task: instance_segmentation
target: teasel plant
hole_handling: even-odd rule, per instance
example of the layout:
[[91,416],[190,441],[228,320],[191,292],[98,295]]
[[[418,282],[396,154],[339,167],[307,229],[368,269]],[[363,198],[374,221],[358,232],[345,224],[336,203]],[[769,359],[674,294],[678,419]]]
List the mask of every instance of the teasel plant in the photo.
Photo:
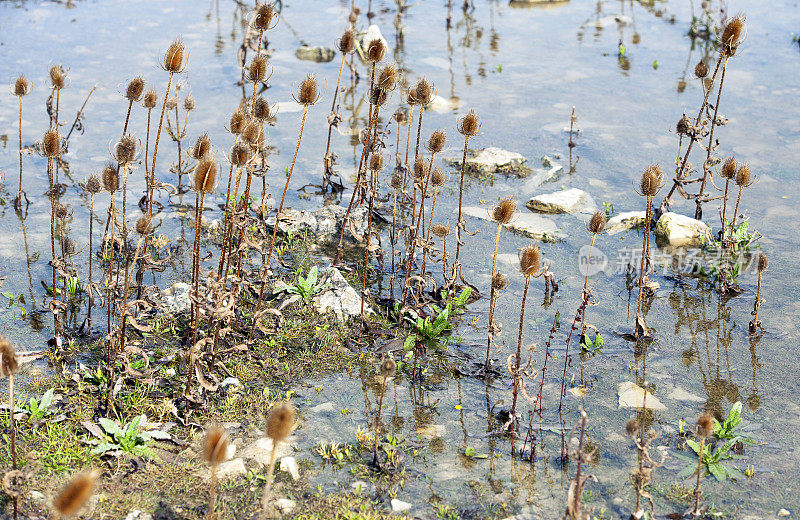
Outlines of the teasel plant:
[[202,452],[203,459],[209,467],[210,474],[209,489],[209,504],[206,519],[211,520],[217,517],[215,513],[216,504],[219,491],[219,485],[217,475],[218,466],[227,460],[230,444],[230,438],[223,427],[219,426],[214,426],[208,430],[203,441]]
[[[16,471],[18,467],[16,449],[16,430],[14,414],[15,407],[14,386],[14,377],[19,371],[19,361],[15,349],[7,338],[0,336],[0,375],[8,379],[9,407],[9,428],[10,452],[12,463],[12,470]],[[17,519],[18,497],[14,495],[13,500],[14,518]]]
[[152,218],[152,196],[154,185],[152,175],[149,165],[150,132],[151,128],[152,110],[157,107],[158,96],[156,90],[151,88],[143,95],[142,101],[142,105],[147,111],[146,135],[144,161],[145,165],[146,197],[147,215]]
[[431,228],[432,234],[442,240],[442,252],[441,256],[443,280],[446,282],[447,278],[447,261],[448,257],[447,252],[447,238],[450,233],[450,228],[442,224],[434,224]]
[[342,72],[347,56],[352,54],[355,49],[356,38],[354,29],[348,28],[336,42],[336,46],[341,54],[341,59],[337,79],[336,86],[334,91],[330,113],[328,117],[328,130],[325,154],[323,158],[323,174],[322,191],[326,192],[326,186],[334,174],[333,167],[336,162],[336,156],[330,152],[331,139],[333,128],[338,125],[341,120],[341,116],[337,109],[337,101],[341,82]]
[[761,298],[762,275],[764,271],[768,269],[769,265],[768,257],[765,252],[760,252],[757,261],[757,284],[756,295],[752,312],[753,318],[749,324],[749,330],[750,334],[754,334],[757,332],[764,332],[764,328],[758,316],[760,307],[765,301]]
[[723,201],[721,211],[721,241],[725,249],[725,237],[727,229],[727,206],[730,182],[735,179],[737,170],[737,164],[734,156],[730,156],[724,161],[720,171],[720,176],[725,179],[725,184],[723,196]]
[[14,201],[14,208],[18,211],[22,209],[23,198],[27,206],[29,202],[22,186],[23,169],[22,146],[22,125],[23,97],[27,96],[31,91],[31,84],[24,75],[20,75],[14,82],[11,88],[12,94],[18,98],[19,111],[18,126],[19,148],[18,147],[19,159],[19,182],[18,191]]
[[477,136],[480,131],[481,125],[481,121],[476,112],[472,110],[461,118],[457,125],[458,132],[464,137],[464,142],[460,172],[458,210],[456,229],[456,253],[454,261],[453,282],[455,282],[456,270],[459,274],[461,269],[460,260],[460,249],[463,243],[461,234],[465,229],[465,224],[462,215],[462,206],[467,154],[470,138]]
[[651,224],[653,217],[653,198],[663,186],[663,172],[658,164],[654,164],[645,168],[640,178],[638,194],[646,198],[646,204],[645,227],[639,273],[638,282],[637,312],[636,317],[635,335],[637,338],[650,336],[649,334],[642,311],[642,301],[645,288],[645,273],[650,269],[650,236]]
[[110,162],[104,167],[102,174],[102,181],[105,190],[109,192],[109,203],[108,210],[110,223],[110,234],[107,240],[110,245],[108,251],[108,269],[106,277],[107,293],[106,301],[107,313],[107,329],[109,333],[108,340],[108,357],[109,369],[113,371],[113,361],[115,357],[114,348],[114,341],[112,333],[112,310],[114,305],[113,298],[114,282],[113,284],[114,253],[116,212],[115,205],[116,192],[119,188],[119,174],[116,165]]
[[[243,168],[247,167],[253,157],[253,152],[249,145],[243,142],[238,139],[238,134],[234,134],[236,135],[235,143],[231,149],[229,160],[231,167],[228,180],[227,193],[225,208],[225,224],[222,247],[220,255],[220,261],[218,269],[218,276],[222,278],[224,284],[227,279],[228,271],[227,265],[230,261],[232,254],[229,246],[236,216],[236,203],[239,191],[239,185]],[[236,112],[231,120],[233,129],[234,118],[242,117],[246,117],[242,112]],[[231,191],[231,179],[235,168],[236,174],[232,193]]]
[[750,169],[749,164],[745,163],[739,166],[734,179],[738,189],[737,199],[728,232],[728,243],[734,248],[733,239],[734,231],[736,226],[736,222],[738,214],[738,210],[744,188],[752,186],[755,182]]
[[123,131],[123,135],[127,134],[128,126],[131,112],[133,104],[139,102],[143,97],[145,86],[145,81],[140,75],[132,79],[126,84],[124,96],[128,101],[128,106]]
[[[404,194],[406,190],[406,183],[408,174],[411,170],[411,165],[409,162],[409,156],[411,137],[411,132],[413,124],[413,120],[414,108],[419,105],[416,96],[416,85],[409,87],[406,93],[406,102],[409,106],[408,118],[406,122],[407,130],[404,160],[403,190]],[[412,182],[412,189],[413,187],[413,180]]]
[[394,282],[396,274],[396,256],[397,234],[398,192],[402,195],[403,183],[403,176],[400,169],[396,169],[391,178],[390,183],[393,193],[392,231],[390,236],[391,242],[391,271],[389,283],[391,299],[394,299]]
[[[184,99],[182,104],[179,102],[177,91],[181,88],[180,84],[176,86],[176,95],[170,98],[167,103],[167,132],[176,144],[177,159],[170,171],[177,173],[178,177],[177,193],[180,195],[185,192],[183,187],[182,180],[184,174],[190,173],[190,168],[184,166],[183,153],[183,141],[187,134],[186,130],[190,113],[196,108],[196,102],[190,92]],[[179,107],[182,105],[184,110],[183,126],[181,126]],[[174,110],[175,124],[173,128],[170,117],[170,112]]]
[[288,402],[278,402],[269,411],[266,420],[266,427],[265,429],[266,437],[270,439],[272,443],[269,459],[267,476],[262,498],[262,507],[261,518],[263,519],[267,517],[275,467],[275,459],[278,447],[281,442],[285,442],[295,427],[296,419],[296,412],[294,406]]
[[365,247],[363,267],[360,315],[361,324],[366,325],[365,316],[365,301],[369,296],[369,291],[367,287],[367,282],[369,267],[369,259],[371,255],[372,247],[371,243],[372,235],[372,220],[374,205],[374,201],[377,195],[378,173],[383,170],[385,163],[383,154],[376,150],[371,153],[368,163],[368,170],[370,174],[370,190],[367,220],[367,232],[365,238]]
[[500,201],[494,208],[492,212],[492,220],[497,224],[492,264],[490,298],[490,304],[488,324],[488,334],[485,365],[487,375],[490,368],[490,359],[491,351],[494,341],[494,335],[496,331],[494,320],[494,312],[498,293],[504,289],[506,284],[504,277],[497,272],[497,255],[502,227],[510,222],[513,218],[516,211],[516,200],[511,196]]
[[424,157],[417,157],[414,162],[412,173],[412,179],[413,189],[411,203],[412,213],[407,238],[405,276],[402,295],[402,301],[405,302],[407,298],[416,248],[417,233],[416,230],[416,223],[418,222],[416,205],[417,197],[417,192],[422,193],[422,188],[429,175],[429,169],[427,161]]
[[91,334],[91,321],[92,309],[94,305],[94,294],[96,290],[93,281],[93,268],[92,270],[94,252],[93,245],[94,204],[96,195],[103,190],[103,184],[99,176],[92,174],[87,180],[85,184],[85,191],[89,194],[90,200],[89,231],[88,264],[88,283],[86,287],[88,298],[87,325],[87,329]]
[[381,363],[379,379],[380,389],[380,394],[375,422],[374,434],[373,459],[375,465],[380,467],[380,462],[378,454],[379,439],[381,427],[381,418],[383,402],[389,380],[393,379],[396,374],[396,363],[392,358],[388,357]]
[[299,85],[296,97],[293,93],[294,100],[303,107],[303,113],[301,119],[299,132],[293,157],[286,179],[286,182],[282,193],[281,200],[276,213],[276,219],[270,243],[269,251],[264,266],[265,271],[261,276],[261,285],[258,299],[253,317],[254,321],[247,337],[251,338],[259,318],[258,313],[262,304],[267,278],[266,274],[269,270],[282,212],[286,196],[296,162],[303,134],[309,108],[317,103],[321,96],[317,81],[314,75],[309,74]]
[[423,118],[425,107],[430,104],[434,96],[434,87],[424,78],[420,78],[414,87],[414,101],[420,105],[417,127],[417,131],[415,149],[415,160],[419,155],[419,146],[422,128]]
[[[605,228],[606,222],[606,214],[601,210],[597,210],[592,216],[587,224],[587,229],[592,235],[587,257],[586,273],[583,288],[583,292],[586,296],[590,291],[588,287],[588,281],[591,256],[596,238],[598,234],[602,233]],[[582,341],[586,331],[585,313],[584,311],[581,321],[581,329]]]
[[[261,50],[263,46],[263,36],[265,32],[274,28],[278,22],[278,13],[273,3],[259,3],[257,1],[250,22],[250,26],[258,32],[258,39],[256,49],[256,55],[254,62],[258,61],[262,58],[261,54]],[[250,79],[253,83],[253,91],[252,100],[254,101],[256,97],[258,85],[263,81],[267,81],[266,75],[262,74],[258,81],[254,80],[252,74]],[[262,72],[266,72],[266,61],[262,61]]]
[[100,470],[91,470],[79,474],[75,476],[60,489],[58,494],[54,497],[52,502],[55,518],[60,519],[67,519],[76,517],[86,505],[94,492],[97,478],[100,474]]
[[[211,156],[211,150],[212,148],[211,141],[207,133],[202,133],[196,140],[194,145],[188,151],[188,156],[196,161],[195,168],[205,159]],[[196,199],[195,202],[195,221],[199,221],[200,203],[201,191],[195,190]],[[195,265],[193,261],[192,280],[198,273],[195,272]]]
[[634,513],[630,517],[637,520],[644,520],[647,514],[642,507],[643,499],[649,500],[650,509],[648,517],[652,518],[655,505],[652,495],[646,489],[651,484],[653,470],[662,466],[667,455],[662,452],[660,462],[653,459],[650,453],[651,444],[657,438],[657,434],[653,429],[649,429],[645,433],[641,415],[645,412],[644,408],[637,412],[639,417],[630,419],[626,424],[625,433],[633,439],[637,454],[637,466],[632,469],[630,477],[636,500]]
[[132,134],[124,134],[114,147],[110,154],[118,164],[118,169],[122,170],[122,208],[121,234],[124,246],[127,240],[127,182],[130,166],[138,157],[139,142]]
[[698,465],[696,477],[696,482],[694,492],[694,508],[692,512],[693,517],[702,517],[703,513],[700,508],[700,501],[702,493],[701,488],[701,479],[705,471],[703,465],[703,457],[706,440],[714,431],[714,421],[711,415],[706,412],[698,417],[696,428],[696,434],[700,441],[699,445],[698,460]]
[[591,516],[591,507],[588,512],[584,512],[582,503],[583,491],[585,484],[590,480],[598,481],[594,475],[583,473],[583,465],[591,462],[595,459],[597,448],[592,446],[587,449],[587,430],[588,418],[586,413],[581,407],[580,412],[580,419],[572,431],[579,430],[578,445],[576,449],[571,451],[569,455],[576,463],[576,473],[575,478],[570,481],[567,497],[567,507],[564,517],[573,520],[588,520]]

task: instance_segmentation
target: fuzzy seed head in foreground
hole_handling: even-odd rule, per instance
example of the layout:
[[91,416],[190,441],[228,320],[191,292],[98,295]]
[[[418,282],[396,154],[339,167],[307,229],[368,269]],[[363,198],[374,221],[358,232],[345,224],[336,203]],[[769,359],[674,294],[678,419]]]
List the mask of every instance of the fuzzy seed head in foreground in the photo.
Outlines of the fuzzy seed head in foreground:
[[477,135],[480,129],[481,123],[480,119],[472,109],[470,112],[461,118],[458,124],[458,132],[465,136],[473,136]]
[[394,360],[388,357],[381,365],[380,370],[381,376],[385,379],[393,378],[396,373],[396,364]]
[[90,175],[85,184],[85,188],[87,192],[93,195],[98,193],[102,191],[103,187],[102,183],[100,179],[96,174]]
[[713,419],[707,412],[700,415],[697,421],[697,434],[702,438],[707,438],[713,433],[714,429]]
[[165,106],[166,110],[171,110],[175,109],[178,105],[178,100],[177,96],[170,96],[166,101]]
[[393,115],[393,117],[398,124],[401,125],[405,124],[408,118],[408,113],[403,109],[398,108]]
[[271,29],[273,25],[272,25],[277,13],[273,4],[271,3],[267,3],[265,4],[260,4],[256,6],[252,23],[254,28],[260,31],[263,31]]
[[751,183],[751,172],[749,164],[745,163],[740,166],[736,173],[735,181],[738,186],[745,187],[749,186]]
[[606,224],[606,216],[603,211],[597,210],[592,216],[588,224],[587,229],[593,234],[601,233],[604,229]]
[[431,174],[430,180],[431,184],[435,187],[440,187],[445,184],[446,178],[443,172],[437,167],[435,167]]
[[638,423],[635,419],[630,419],[627,423],[625,428],[626,432],[627,435],[632,437],[633,436],[637,433],[639,428]]
[[761,272],[767,269],[769,265],[769,263],[768,256],[764,253],[762,252],[759,254],[757,267],[759,272]]
[[381,106],[385,105],[388,100],[388,91],[380,87],[376,86],[370,90],[370,103],[375,106]]
[[195,143],[193,148],[189,152],[190,156],[195,159],[198,160],[202,159],[208,155],[211,151],[211,142],[210,138],[207,133],[202,133],[197,139]]
[[724,162],[721,169],[720,173],[723,178],[728,179],[732,179],[736,176],[737,166],[734,156],[729,156]]
[[232,134],[237,135],[241,134],[244,129],[247,122],[247,118],[244,112],[240,111],[235,111],[231,116],[229,122],[229,129]]
[[658,164],[648,166],[643,172],[640,181],[640,190],[643,196],[650,197],[655,196],[662,186],[663,172]]
[[372,153],[369,160],[368,167],[371,171],[375,172],[383,170],[384,165],[384,158],[383,154],[379,153]]
[[142,236],[146,236],[151,234],[153,229],[152,225],[151,220],[148,216],[144,215],[139,218],[136,222],[135,229],[136,233]]
[[242,137],[243,137],[245,141],[252,145],[256,145],[260,139],[262,131],[261,125],[256,122],[252,121],[246,125],[242,133]]
[[183,43],[179,38],[171,43],[165,53],[163,67],[168,72],[173,73],[177,73],[181,72],[184,66],[185,52],[185,47]]
[[46,131],[43,137],[41,145],[42,154],[46,157],[58,157],[62,151],[62,139],[57,129],[51,128]]
[[130,163],[135,159],[138,146],[138,142],[135,137],[129,134],[125,134],[115,146],[115,155],[117,160],[121,163]]
[[213,157],[206,157],[199,162],[194,171],[194,189],[198,192],[207,194],[212,192],[216,186],[217,172],[217,164]]
[[250,147],[244,143],[239,142],[231,148],[230,157],[231,162],[234,166],[241,167],[245,165],[250,161],[252,153]]
[[446,133],[440,129],[436,129],[431,135],[427,143],[427,149],[432,153],[437,153],[441,152],[444,148],[447,141],[446,137]]
[[492,279],[492,288],[496,291],[502,291],[507,287],[508,283],[506,276],[498,272],[496,272]]
[[342,36],[337,43],[338,50],[344,54],[349,54],[353,52],[355,48],[355,33],[352,28],[344,32]]
[[15,350],[8,339],[0,335],[0,375],[7,377],[15,374],[18,372],[19,368],[18,358]]
[[676,126],[676,132],[680,135],[684,135],[688,134],[692,126],[690,121],[688,117],[684,114],[679,120]]
[[449,235],[450,230],[447,226],[440,224],[434,224],[431,228],[431,232],[436,236],[440,238],[444,238]]
[[723,53],[728,56],[733,56],[736,52],[741,40],[745,25],[745,15],[739,14],[732,19],[725,27],[722,34],[721,40],[723,47]]
[[420,156],[415,161],[413,169],[413,175],[416,180],[419,181],[423,180],[427,175],[428,168],[428,164],[424,158]]
[[194,98],[191,93],[189,94],[188,94],[184,100],[184,109],[188,112],[194,110],[196,106],[196,103]]
[[516,210],[516,199],[509,197],[502,200],[493,208],[492,219],[496,222],[502,224],[506,224],[510,222],[513,217]]
[[91,496],[94,490],[97,473],[94,471],[79,474],[67,483],[60,491],[53,501],[53,506],[60,517],[67,518],[75,516],[84,506]]
[[271,108],[267,100],[260,96],[255,99],[253,106],[253,116],[258,120],[263,122],[267,120],[271,117]]
[[126,86],[125,96],[131,103],[138,102],[141,98],[143,94],[145,86],[145,81],[140,75],[130,80]]
[[297,101],[302,105],[307,106],[315,104],[319,98],[319,93],[317,80],[314,76],[309,74],[301,83],[298,90]]
[[383,60],[386,52],[386,46],[381,39],[374,39],[369,42],[366,53],[367,60],[373,63],[379,62]]
[[413,96],[417,104],[428,105],[432,101],[433,95],[433,87],[425,78],[421,78],[414,87],[413,92]]
[[157,104],[158,96],[155,90],[151,88],[145,93],[143,100],[143,104],[145,108],[149,110],[155,108]]
[[709,71],[707,66],[705,62],[701,60],[696,64],[694,71],[696,77],[701,79],[706,77]]
[[112,193],[116,191],[119,187],[119,174],[116,165],[112,163],[108,163],[104,168],[102,174],[102,179],[105,190]]
[[248,78],[250,81],[255,83],[262,82],[266,76],[267,65],[267,61],[265,56],[259,55],[253,59],[250,63],[248,67]]
[[294,427],[296,418],[296,414],[294,406],[288,402],[282,402],[273,406],[269,411],[266,421],[266,435],[275,442],[282,441],[288,437]]
[[377,86],[388,91],[393,89],[396,85],[398,76],[397,68],[393,65],[386,65],[380,72],[378,78],[376,82]]
[[213,467],[218,465],[226,460],[230,439],[223,427],[215,426],[208,430],[203,443],[203,457],[207,464]]
[[30,92],[30,85],[27,79],[24,75],[20,75],[14,82],[13,88],[12,90],[14,95],[18,97],[22,97],[26,95]]
[[66,77],[66,73],[60,65],[54,65],[49,69],[49,74],[52,86],[57,90],[61,90],[65,87]]
[[541,252],[538,246],[535,245],[531,245],[524,248],[520,253],[519,259],[520,271],[526,278],[537,274],[541,268]]

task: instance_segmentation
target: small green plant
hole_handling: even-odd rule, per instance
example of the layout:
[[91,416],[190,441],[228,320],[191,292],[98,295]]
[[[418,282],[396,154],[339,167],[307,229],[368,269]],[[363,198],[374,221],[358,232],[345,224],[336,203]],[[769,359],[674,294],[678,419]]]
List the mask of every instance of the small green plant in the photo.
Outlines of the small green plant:
[[471,294],[471,290],[469,287],[465,287],[458,296],[457,296],[450,301],[450,309],[452,315],[456,315],[463,314],[466,310],[467,302]]
[[9,299],[9,307],[16,307],[20,303],[25,304],[25,299],[24,294],[20,294],[16,296],[12,293],[7,291],[0,293],[1,295]]
[[433,310],[438,312],[433,321],[429,315],[423,318],[414,313],[411,317],[407,316],[406,321],[411,325],[412,331],[405,340],[404,345],[404,350],[411,350],[418,346],[436,349],[445,348],[447,339],[446,335],[453,327],[449,320],[451,312],[451,304],[448,304],[446,308],[441,310],[432,305]]
[[580,345],[581,353],[589,355],[594,355],[602,353],[603,345],[604,343],[602,335],[597,331],[593,339],[590,339],[588,334],[583,334],[582,336]]
[[[741,435],[735,431],[742,421],[741,415],[742,403],[737,401],[732,407],[729,413],[722,423],[713,418],[713,432],[712,437],[716,442],[706,443],[702,446],[702,464],[705,470],[712,475],[720,482],[740,475],[738,471],[723,464],[722,461],[736,458],[734,451],[736,446],[745,443],[754,443],[751,439]],[[690,475],[695,472],[698,465],[698,460],[676,452],[678,457],[690,463],[679,475],[683,477]],[[693,439],[687,439],[686,443],[693,451],[696,456],[701,456],[701,444]]]
[[306,304],[310,303],[313,297],[326,289],[327,285],[318,284],[318,270],[316,266],[313,266],[309,271],[306,277],[298,276],[298,281],[296,285],[289,286],[287,290],[289,293],[298,295],[303,299]]
[[167,432],[156,430],[144,431],[140,426],[143,420],[146,425],[146,415],[141,415],[136,417],[129,423],[121,427],[115,422],[106,418],[100,418],[99,421],[102,431],[94,428],[89,431],[98,439],[89,442],[96,446],[91,452],[100,455],[119,455],[123,453],[139,456],[155,457],[147,444],[152,440],[169,440],[170,436]]
[[44,393],[40,399],[33,397],[30,398],[28,404],[23,404],[21,408],[25,409],[29,416],[29,421],[38,421],[43,419],[47,416],[52,414],[53,410],[50,409],[53,403],[54,394],[54,390],[51,388]]
[[611,202],[603,202],[602,204],[606,217],[609,218],[615,213],[615,208],[613,203]]

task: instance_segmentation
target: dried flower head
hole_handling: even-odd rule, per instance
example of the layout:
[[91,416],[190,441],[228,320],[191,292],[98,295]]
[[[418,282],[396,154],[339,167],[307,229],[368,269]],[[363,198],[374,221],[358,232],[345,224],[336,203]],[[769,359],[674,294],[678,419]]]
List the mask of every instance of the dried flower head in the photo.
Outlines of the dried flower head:
[[53,205],[53,209],[56,219],[62,220],[66,218],[68,213],[67,206],[59,202],[55,202]]
[[723,47],[722,52],[727,56],[733,56],[740,45],[745,26],[745,17],[743,14],[739,14],[726,24],[722,34],[721,41]]
[[520,272],[526,277],[537,276],[541,268],[541,251],[537,245],[531,245],[526,247],[520,252],[519,257]]
[[210,154],[212,145],[210,138],[207,133],[202,133],[197,139],[193,147],[189,151],[189,156],[195,159],[199,160],[205,157]]
[[229,129],[232,134],[237,135],[241,134],[247,122],[247,117],[245,113],[240,110],[238,110],[232,114],[229,121]]
[[397,125],[402,125],[406,123],[408,119],[408,115],[407,111],[401,108],[398,108],[393,115],[393,119],[399,124]]
[[348,20],[351,25],[353,25],[357,22],[358,18],[358,16],[360,13],[360,9],[356,7],[357,8],[353,8],[348,16]]
[[370,41],[367,47],[366,53],[366,57],[369,62],[375,63],[379,62],[383,60],[386,52],[386,46],[381,39],[377,38]]
[[627,436],[633,437],[637,433],[639,428],[638,421],[635,419],[630,419],[626,424],[626,428],[625,428]]
[[676,132],[681,135],[687,135],[690,131],[692,127],[691,121],[684,113],[676,125]]
[[151,235],[153,228],[151,220],[147,215],[143,215],[136,221],[135,230],[139,235],[144,236]]
[[69,237],[65,237],[62,241],[62,252],[65,257],[71,257],[77,253],[77,245],[75,241]]
[[212,192],[216,186],[217,174],[217,164],[213,157],[204,157],[197,165],[194,171],[194,189],[198,192],[207,194]]
[[117,161],[124,164],[133,162],[136,157],[138,145],[137,139],[130,134],[126,134],[118,141],[114,148],[114,154]]
[[319,97],[318,83],[314,75],[309,74],[301,83],[298,89],[297,101],[302,105],[308,106],[314,104],[318,101]]
[[87,192],[93,195],[99,193],[104,188],[100,179],[97,174],[91,174],[88,178],[85,184],[85,188]]
[[254,15],[252,21],[252,26],[259,31],[264,31],[269,30],[274,27],[273,22],[278,14],[273,3],[266,3],[264,4],[257,4],[255,8]]
[[432,101],[433,95],[433,87],[425,78],[421,78],[415,85],[413,91],[413,96],[417,104],[428,105]]
[[353,52],[355,48],[355,33],[353,29],[348,29],[343,33],[342,37],[338,40],[337,45],[338,49],[344,54],[349,54]]
[[57,129],[53,128],[49,128],[45,133],[41,142],[41,152],[44,157],[52,158],[60,156],[62,152],[62,139]]
[[370,90],[370,103],[375,106],[381,106],[385,105],[388,100],[388,91],[380,87],[376,86]]
[[507,287],[508,283],[506,276],[498,272],[496,272],[492,279],[492,288],[496,291],[502,291]]
[[697,423],[697,434],[702,438],[706,438],[710,436],[714,431],[714,425],[712,416],[706,412],[699,416]]
[[416,158],[413,168],[413,175],[416,180],[419,181],[423,180],[427,175],[428,171],[428,162],[421,156]]
[[6,337],[0,335],[0,375],[7,377],[16,374],[19,370],[19,364],[17,355],[14,348]]
[[441,152],[444,148],[447,141],[446,134],[442,129],[438,129],[433,132],[429,138],[426,146],[428,150],[432,153],[437,153]]
[[734,156],[729,156],[724,162],[721,169],[720,174],[723,178],[728,179],[732,179],[736,176],[737,166]]
[[143,106],[149,110],[155,108],[157,104],[158,96],[155,90],[151,88],[145,93],[143,100]]
[[65,87],[66,79],[66,73],[63,68],[59,65],[54,65],[50,68],[49,73],[51,83],[54,89],[59,90],[63,89]]
[[440,238],[444,238],[449,235],[450,230],[447,226],[440,224],[434,224],[431,228],[431,232],[436,236]]
[[187,112],[190,111],[194,110],[196,106],[196,103],[194,98],[190,92],[185,98],[184,101],[184,108]]
[[216,426],[209,429],[203,442],[203,457],[206,463],[210,466],[217,466],[226,460],[230,442],[230,438],[223,427]]
[[738,186],[745,187],[749,186],[751,183],[751,171],[748,163],[743,163],[736,172],[735,181]]
[[655,196],[663,185],[663,173],[659,164],[654,164],[649,166],[644,170],[640,179],[640,191],[643,196],[650,197]]
[[704,61],[700,60],[695,67],[694,72],[696,77],[702,79],[707,76],[709,71],[708,67]]
[[383,89],[389,91],[394,89],[396,85],[398,76],[398,71],[395,66],[390,64],[384,67],[380,72],[376,81],[376,85]]
[[256,145],[260,139],[262,131],[262,125],[254,121],[252,121],[247,124],[242,132],[242,136],[246,142],[252,145]]
[[403,176],[398,169],[392,174],[390,182],[390,187],[395,190],[401,189],[403,186]]
[[592,216],[586,228],[593,234],[601,233],[604,229],[606,224],[606,216],[604,212],[598,209]]
[[145,85],[145,80],[141,76],[137,76],[132,79],[127,83],[124,97],[128,99],[131,103],[139,101],[142,97],[144,91]]
[[396,363],[392,358],[388,358],[382,362],[380,369],[380,373],[384,380],[394,377],[396,373]]
[[53,500],[53,506],[60,517],[67,518],[74,516],[83,508],[93,493],[98,472],[96,470],[79,474],[72,478],[66,485],[62,487],[59,493]]
[[384,155],[378,152],[373,152],[370,157],[368,164],[369,169],[374,172],[381,171],[384,166]]
[[476,136],[480,130],[481,124],[480,119],[475,112],[472,110],[460,119],[457,126],[459,133],[466,136]]
[[761,252],[758,257],[758,261],[757,266],[759,272],[761,272],[767,269],[769,264],[768,257],[765,253]]
[[250,147],[244,143],[240,142],[231,147],[230,158],[231,162],[234,166],[241,167],[247,164],[250,160],[252,156],[252,152]]
[[26,95],[30,92],[30,83],[24,75],[20,75],[14,82],[12,89],[12,93],[18,97],[22,97]]
[[185,47],[181,39],[175,39],[169,46],[164,56],[163,67],[167,72],[174,73],[179,73],[184,69]]
[[440,187],[445,184],[446,178],[443,172],[436,166],[431,173],[430,180],[431,184],[435,187]]
[[266,77],[267,65],[267,58],[263,55],[258,55],[250,63],[248,67],[248,78],[251,82],[258,83],[263,81]]
[[509,197],[501,200],[494,208],[492,214],[492,219],[496,222],[502,224],[506,224],[510,222],[513,217],[516,210],[516,201],[513,197]]
[[178,105],[178,100],[177,96],[170,96],[166,101],[165,106],[166,110],[171,110],[175,109]]
[[265,98],[260,96],[255,99],[253,106],[253,116],[258,120],[262,122],[266,121],[272,116],[271,112],[271,108],[269,104]]
[[105,190],[112,193],[116,191],[119,187],[119,173],[116,165],[112,163],[108,163],[104,168],[102,172],[102,179]]
[[274,405],[269,411],[266,421],[266,435],[275,442],[285,440],[291,432],[295,424],[296,414],[294,406],[288,402],[282,402]]

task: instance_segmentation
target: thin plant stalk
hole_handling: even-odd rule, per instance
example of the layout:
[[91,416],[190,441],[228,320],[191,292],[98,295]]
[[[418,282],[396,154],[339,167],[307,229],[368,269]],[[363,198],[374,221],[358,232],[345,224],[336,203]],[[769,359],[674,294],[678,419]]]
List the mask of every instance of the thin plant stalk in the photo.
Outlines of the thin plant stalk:
[[[709,164],[713,147],[713,141],[714,131],[717,124],[717,115],[727,66],[728,58],[726,57],[722,63],[722,70],[721,77],[717,93],[717,98],[714,107],[714,112],[708,139],[707,154],[706,164]],[[704,171],[699,192],[696,201],[697,208],[695,214],[696,219],[701,219],[702,209],[701,210],[702,199],[708,176],[708,169],[704,166],[703,171]]]
[[700,443],[698,459],[698,466],[696,480],[696,486],[694,491],[695,499],[693,514],[695,516],[699,516],[699,512],[700,498],[701,494],[700,487],[701,478],[703,471],[703,455],[706,438],[701,436]]
[[[494,312],[497,294],[493,282],[490,290],[490,305],[488,325],[488,334],[485,366],[488,370],[490,357],[491,347],[493,343],[494,329]],[[493,257],[492,271],[491,280],[493,281],[496,271],[497,257],[497,253],[499,245],[500,236],[503,224],[498,222],[497,226]]]
[[515,358],[513,380],[513,397],[510,415],[511,424],[509,429],[513,431],[516,424],[516,407],[520,385],[520,376],[519,372],[521,363],[521,352],[525,311],[526,301],[530,280],[530,276],[525,276],[525,283],[521,305],[520,318],[518,333],[518,341]]
[[[94,211],[95,193],[90,193],[90,213],[89,230],[88,273],[88,283],[91,288],[92,285],[93,242],[93,217]],[[91,334],[91,318],[93,305],[90,303],[88,307],[87,324],[87,329]]]
[[461,169],[460,174],[459,193],[458,218],[456,226],[456,246],[457,244],[454,268],[454,281],[455,279],[455,270],[460,268],[459,257],[460,259],[460,248],[462,243],[461,236],[461,232],[464,225],[462,218],[462,211],[463,189],[466,164],[466,159],[469,139],[470,135],[465,135],[465,140],[463,149]]
[[[327,173],[330,149],[331,138],[332,134],[333,122],[331,119],[328,130],[326,147],[326,151],[324,157],[324,168],[322,189],[325,191],[327,179]],[[343,68],[345,61],[346,53],[343,52],[338,73],[337,81],[331,107],[331,114],[334,114],[340,85]]]

